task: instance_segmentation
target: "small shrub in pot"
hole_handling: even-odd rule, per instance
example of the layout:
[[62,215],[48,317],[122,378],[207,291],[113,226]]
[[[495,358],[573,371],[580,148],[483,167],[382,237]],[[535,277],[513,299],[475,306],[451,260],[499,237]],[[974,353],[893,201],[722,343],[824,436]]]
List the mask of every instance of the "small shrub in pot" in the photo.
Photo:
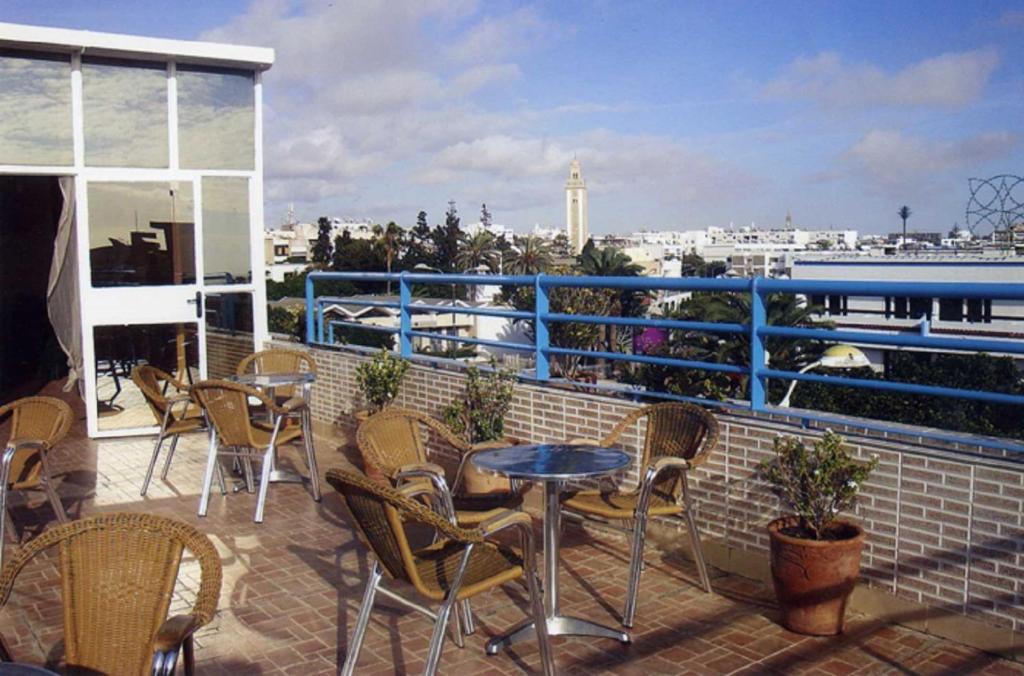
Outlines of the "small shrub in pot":
[[840,435],[828,431],[809,448],[796,437],[779,437],[774,442],[774,456],[762,462],[759,472],[792,513],[769,523],[773,583],[782,613],[782,624],[795,632],[816,635],[831,635],[841,633],[844,626],[846,603],[857,581],[864,533],[860,526],[839,518],[840,513],[853,507],[859,490],[877,464],[877,457],[861,464],[850,456]]

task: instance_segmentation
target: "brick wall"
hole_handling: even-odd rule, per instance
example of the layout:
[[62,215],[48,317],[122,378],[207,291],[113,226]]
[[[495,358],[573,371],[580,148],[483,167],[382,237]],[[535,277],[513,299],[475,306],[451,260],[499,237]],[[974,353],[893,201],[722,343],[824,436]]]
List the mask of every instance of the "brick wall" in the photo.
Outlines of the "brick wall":
[[[994,626],[1024,632],[1024,508],[1024,467],[980,448],[938,447],[912,434],[882,434],[851,425],[835,429],[844,435],[857,458],[879,457],[880,465],[865,488],[853,517],[864,526],[868,534],[862,569],[864,581],[871,587],[952,615],[964,615]],[[722,436],[709,462],[692,475],[693,495],[705,543],[728,550],[764,555],[769,547],[764,525],[781,511],[777,500],[755,476],[756,465],[771,452],[773,439],[780,434],[793,434],[812,441],[822,430],[804,429],[785,417],[722,412],[718,413]],[[636,404],[622,399],[527,384],[518,384],[506,424],[506,433],[530,442],[553,442],[576,436],[603,436]],[[321,373],[313,394],[314,418],[353,431],[352,412],[363,407],[354,379],[355,365],[368,357],[350,352],[318,349],[314,353]],[[396,403],[437,415],[463,389],[462,373],[418,365],[409,370]],[[636,453],[642,440],[640,427],[623,437],[627,447]],[[635,465],[626,479],[635,482],[639,470]]]

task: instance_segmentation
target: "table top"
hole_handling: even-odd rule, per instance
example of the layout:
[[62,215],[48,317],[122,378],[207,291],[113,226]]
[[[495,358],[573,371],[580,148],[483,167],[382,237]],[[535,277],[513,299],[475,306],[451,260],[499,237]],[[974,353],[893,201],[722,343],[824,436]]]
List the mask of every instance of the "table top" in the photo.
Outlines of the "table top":
[[250,373],[239,375],[228,376],[227,380],[241,384],[260,387],[272,387],[288,385],[313,383],[316,379],[316,374],[309,372],[295,372],[293,373],[283,373],[261,374]]
[[483,450],[471,455],[471,462],[479,469],[512,477],[539,480],[564,480],[585,478],[610,474],[631,464],[631,457],[619,449],[585,445],[541,444]]

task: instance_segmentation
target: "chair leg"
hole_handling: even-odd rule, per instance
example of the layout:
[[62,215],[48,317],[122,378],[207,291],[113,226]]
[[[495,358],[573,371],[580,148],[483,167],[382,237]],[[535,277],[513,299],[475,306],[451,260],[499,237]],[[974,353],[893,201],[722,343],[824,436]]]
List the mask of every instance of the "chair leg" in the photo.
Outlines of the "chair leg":
[[249,456],[247,451],[245,456],[241,460],[242,469],[245,481],[246,491],[251,494],[255,492],[254,483],[254,474],[251,457]]
[[164,464],[161,474],[161,480],[166,480],[180,435],[176,434],[172,436],[171,442]]
[[685,513],[685,517],[687,524],[694,556],[703,588],[706,593],[712,593],[712,589],[699,532],[693,519],[692,511],[687,509]]
[[161,430],[154,445],[151,457],[140,492],[140,496],[145,496],[154,471],[155,467],[162,444],[165,438],[163,430]]
[[[272,459],[275,449],[272,442],[264,454],[261,469],[261,479],[258,492],[257,505],[254,520],[257,523],[262,523],[263,519],[271,472],[273,466]],[[251,468],[251,462],[247,456],[246,461],[249,462]]]
[[41,455],[42,471],[41,482],[49,500],[52,508],[59,523],[64,524],[68,523],[69,519],[61,501],[59,495],[53,485],[52,477],[45,452]]
[[198,513],[199,516],[205,517],[207,513],[211,489],[217,462],[218,447],[216,433],[211,427],[209,450],[206,469],[204,475],[201,498]]
[[442,605],[438,612],[436,621],[429,646],[428,656],[424,672],[424,676],[435,676],[440,659],[448,621],[453,607],[455,604],[455,594],[450,592],[449,597]]
[[341,676],[353,676],[358,657],[371,614],[375,596],[383,572],[379,563],[375,563],[366,586],[355,629],[346,651],[346,656]]
[[13,459],[14,452],[14,448],[9,448],[4,451],[0,465],[0,513],[3,517],[0,521],[0,569],[2,569],[3,563],[3,552],[6,541],[6,534],[5,532],[9,525],[12,537],[15,533],[14,526],[10,516],[7,510],[7,499],[9,482],[10,466]]
[[220,462],[216,462],[216,471],[220,489],[222,495],[227,495],[228,492],[224,472],[223,466]]
[[312,425],[311,416],[308,409],[302,411],[301,422],[303,429],[302,434],[305,446],[307,458],[307,465],[310,475],[310,482],[314,501],[321,502],[321,492],[319,482],[319,476],[312,431]]
[[472,635],[475,631],[475,623],[473,617],[471,604],[469,599],[465,599],[459,603],[459,613],[462,619],[462,625],[463,633],[467,636]]
[[639,587],[643,563],[646,523],[647,519],[646,514],[639,514],[634,521],[634,531],[632,541],[632,549],[627,596],[623,614],[622,624],[627,627],[633,627],[636,610]]

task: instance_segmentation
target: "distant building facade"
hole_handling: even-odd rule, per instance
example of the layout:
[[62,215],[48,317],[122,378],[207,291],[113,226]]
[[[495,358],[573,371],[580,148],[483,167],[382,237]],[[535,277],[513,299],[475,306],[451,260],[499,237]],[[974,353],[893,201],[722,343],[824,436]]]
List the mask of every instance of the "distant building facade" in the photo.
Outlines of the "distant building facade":
[[582,177],[581,168],[579,160],[574,158],[570,164],[569,177],[566,183],[566,230],[570,245],[575,253],[580,253],[589,237],[587,194],[586,186]]

